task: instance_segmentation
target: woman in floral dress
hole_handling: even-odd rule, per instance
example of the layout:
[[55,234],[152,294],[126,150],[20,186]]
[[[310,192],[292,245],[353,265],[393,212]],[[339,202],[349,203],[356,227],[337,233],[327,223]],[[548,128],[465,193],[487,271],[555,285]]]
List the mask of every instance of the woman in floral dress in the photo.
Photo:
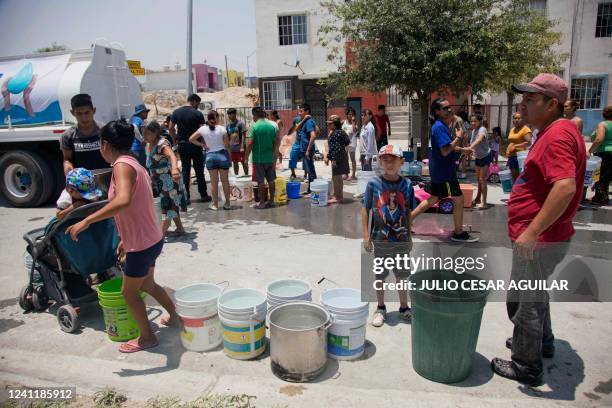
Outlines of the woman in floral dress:
[[185,232],[180,217],[180,211],[187,211],[187,200],[176,158],[168,140],[161,136],[161,127],[159,123],[155,121],[151,121],[146,126],[144,132],[144,138],[147,143],[147,167],[151,175],[153,193],[155,197],[160,197],[160,205],[162,216],[162,230],[165,237],[173,219],[177,229],[172,233],[181,235]]

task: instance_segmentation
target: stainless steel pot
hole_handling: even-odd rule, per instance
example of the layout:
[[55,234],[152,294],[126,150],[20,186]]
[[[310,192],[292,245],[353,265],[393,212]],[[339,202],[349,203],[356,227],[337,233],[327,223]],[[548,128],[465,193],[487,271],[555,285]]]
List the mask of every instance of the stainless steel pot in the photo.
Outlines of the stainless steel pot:
[[318,377],[325,370],[327,361],[327,331],[332,322],[332,317],[324,308],[311,302],[292,302],[279,305],[270,310],[267,317],[270,333],[270,348],[272,372],[278,377],[286,381],[297,382],[308,382]]

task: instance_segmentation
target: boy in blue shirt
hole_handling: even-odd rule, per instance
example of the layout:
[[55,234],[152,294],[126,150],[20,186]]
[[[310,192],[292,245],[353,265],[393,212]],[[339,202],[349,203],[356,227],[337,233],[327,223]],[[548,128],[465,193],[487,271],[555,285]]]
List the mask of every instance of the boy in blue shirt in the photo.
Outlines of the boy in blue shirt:
[[[393,257],[397,254],[409,254],[412,244],[410,230],[410,212],[414,207],[414,192],[411,185],[398,174],[404,161],[401,149],[396,145],[385,145],[379,151],[380,164],[384,172],[382,176],[376,176],[368,183],[364,196],[364,204],[362,210],[362,220],[364,247],[369,253],[373,248],[375,258],[384,257]],[[372,319],[371,324],[376,327],[382,326],[386,319],[386,307],[384,301],[384,290],[376,290],[378,305]],[[407,321],[411,320],[411,311],[407,301],[407,290],[398,290],[400,300],[399,317]],[[393,269],[396,281],[405,280],[409,277],[411,271],[402,271]],[[376,282],[384,282],[389,273],[387,269],[376,275]]]

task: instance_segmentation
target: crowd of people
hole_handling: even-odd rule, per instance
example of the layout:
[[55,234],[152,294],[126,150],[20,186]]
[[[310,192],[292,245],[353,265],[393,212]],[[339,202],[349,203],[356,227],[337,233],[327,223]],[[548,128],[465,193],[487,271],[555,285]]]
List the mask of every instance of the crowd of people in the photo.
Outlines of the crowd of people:
[[[268,113],[258,107],[252,109],[253,124],[249,128],[237,118],[235,109],[228,109],[226,125],[219,124],[219,113],[212,111],[205,116],[197,109],[201,99],[196,94],[189,96],[187,105],[176,109],[163,124],[147,120],[148,109],[137,106],[130,123],[120,119],[101,126],[94,121],[95,108],[89,95],[81,94],[72,97],[72,112],[78,123],[64,133],[61,139],[67,188],[58,201],[58,217],[62,217],[74,208],[100,199],[102,195],[89,169],[112,168],[107,205],[67,230],[74,239],[91,224],[114,216],[120,237],[119,258],[124,264],[123,295],[141,331],[140,337],[122,345],[120,351],[129,353],[153,347],[158,343],[150,327],[139,291],[148,292],[168,311],[161,323],[176,326],[181,323],[170,297],[154,280],[155,262],[162,250],[171,223],[175,222],[177,235],[185,232],[180,217],[190,203],[191,167],[195,172],[200,200],[214,210],[219,208],[219,182],[223,189],[224,209],[230,209],[229,171],[250,173],[262,193],[268,184],[269,194],[260,194],[254,209],[273,207],[276,172],[285,128],[277,112]],[[334,114],[326,122],[328,135],[325,161],[331,168],[334,191],[332,202],[344,203],[343,181],[355,179],[358,151],[362,171],[371,171],[374,156],[378,158],[380,173],[369,182],[363,195],[362,220],[364,249],[378,256],[411,250],[411,228],[415,218],[442,199],[451,197],[454,203],[452,241],[473,242],[479,240],[463,229],[463,195],[458,182],[464,161],[474,159],[478,189],[473,205],[487,209],[487,171],[490,164],[497,161],[502,132],[497,126],[489,135],[482,114],[475,111],[469,118],[469,126],[453,112],[448,100],[439,97],[431,103],[430,198],[416,205],[411,182],[399,174],[404,161],[401,147],[388,143],[391,128],[384,106],[378,106],[378,116],[368,109],[363,109],[360,122],[353,108],[347,107],[345,120]],[[587,153],[575,104],[567,99],[567,87],[561,79],[551,74],[540,74],[528,84],[516,85],[515,92],[524,94],[520,108],[513,116],[513,127],[508,131],[507,165],[513,172],[514,186],[508,205],[508,228],[513,247],[512,279],[531,278],[530,274],[543,273],[548,277],[561,259],[558,247],[551,248],[548,244],[562,244],[566,248],[573,234],[572,220],[581,201],[587,154],[595,154],[602,158],[601,175],[593,202],[607,203],[612,151],[612,105],[604,108],[604,118],[592,135],[593,144]],[[506,343],[512,351],[512,360],[495,359],[490,363],[497,374],[531,384],[540,383],[542,378],[542,356],[553,356],[554,349],[548,298],[543,292],[539,303],[530,302],[533,294],[511,293],[508,298],[508,314],[515,327],[513,335]],[[322,131],[313,118],[309,104],[302,104],[286,134],[296,134],[289,156],[290,178],[296,178],[297,163],[301,160],[307,184],[318,178],[314,164],[315,140]],[[382,326],[387,318],[383,291],[377,291],[378,304],[371,322],[376,327]],[[405,291],[400,291],[400,318],[410,320],[411,312]],[[519,175],[516,153],[526,149],[531,150]],[[163,223],[158,223],[153,204],[153,196],[159,197]],[[210,175],[212,193],[209,197],[204,174],[204,164]],[[387,270],[376,278],[383,281],[389,275]],[[395,271],[396,279],[405,278]],[[251,156],[253,167],[247,166]]]

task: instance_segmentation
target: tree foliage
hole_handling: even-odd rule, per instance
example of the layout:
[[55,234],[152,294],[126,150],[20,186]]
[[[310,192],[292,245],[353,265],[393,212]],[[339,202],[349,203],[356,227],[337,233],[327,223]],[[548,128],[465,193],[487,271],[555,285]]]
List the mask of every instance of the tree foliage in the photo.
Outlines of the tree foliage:
[[[344,96],[354,89],[366,89],[373,92],[381,92],[394,85],[403,95],[417,98],[422,109],[426,111],[431,92],[453,92],[457,94],[467,91],[477,95],[489,90],[504,91],[516,80],[521,80],[544,68],[558,67],[559,60],[551,48],[560,41],[560,35],[552,31],[554,23],[549,21],[540,12],[529,10],[529,0],[322,0],[321,5],[328,17],[319,30],[319,43],[328,48],[328,59],[337,65],[338,71],[326,80],[339,96]],[[421,139],[423,146],[427,146],[427,125],[424,117]]]
[[67,46],[54,42],[50,45],[45,47],[39,48],[35,51],[38,53],[42,53],[60,51],[64,51],[68,49]]

